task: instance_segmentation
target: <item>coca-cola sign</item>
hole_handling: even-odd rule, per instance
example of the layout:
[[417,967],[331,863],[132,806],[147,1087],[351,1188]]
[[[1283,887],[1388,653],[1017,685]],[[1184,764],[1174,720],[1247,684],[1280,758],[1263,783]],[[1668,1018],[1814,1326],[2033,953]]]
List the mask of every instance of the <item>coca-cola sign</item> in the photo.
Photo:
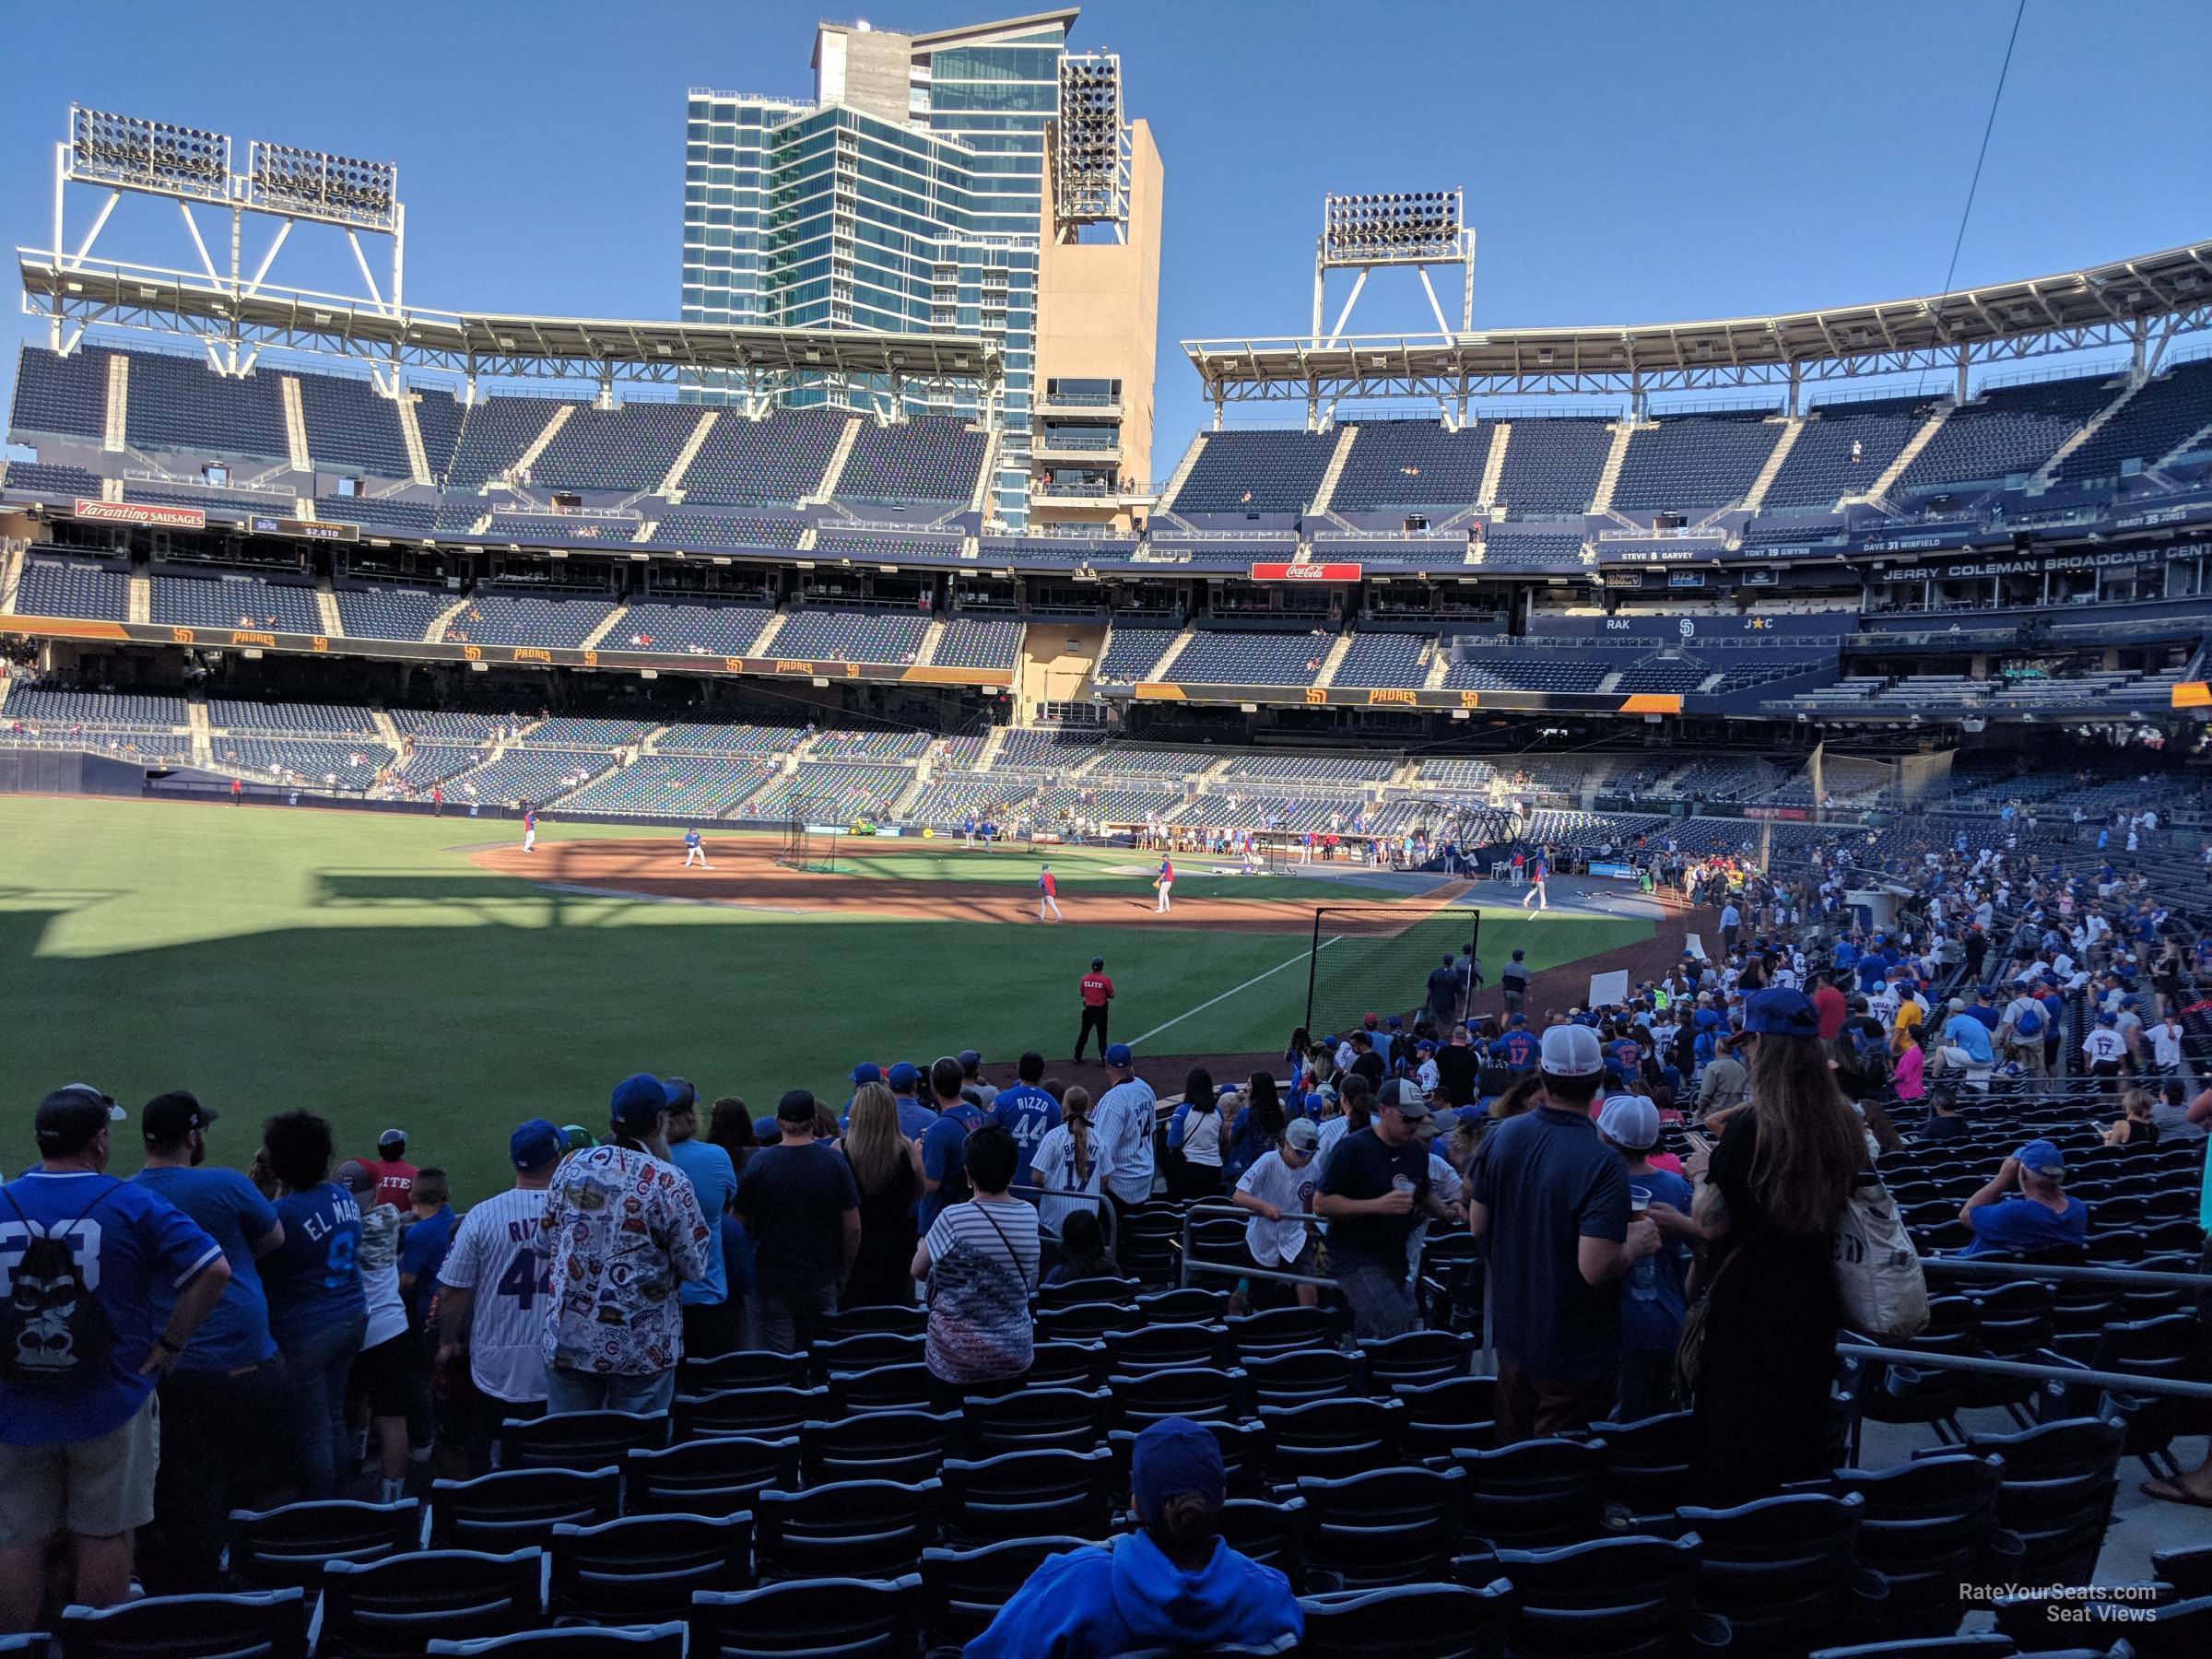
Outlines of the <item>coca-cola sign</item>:
[[81,520],[136,525],[203,530],[206,522],[204,511],[190,507],[109,501],[77,497],[73,502],[73,516]]
[[1250,579],[1255,582],[1317,582],[1338,583],[1356,582],[1361,579],[1362,567],[1359,563],[1255,563],[1250,567]]

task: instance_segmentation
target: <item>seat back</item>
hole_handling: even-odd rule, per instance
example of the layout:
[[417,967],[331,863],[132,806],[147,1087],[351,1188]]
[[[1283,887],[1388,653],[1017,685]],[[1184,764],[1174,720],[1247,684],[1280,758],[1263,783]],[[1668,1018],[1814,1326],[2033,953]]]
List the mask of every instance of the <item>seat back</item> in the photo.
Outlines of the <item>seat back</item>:
[[[769,1386],[805,1386],[811,1379],[808,1354],[752,1349],[730,1351],[712,1356],[685,1357],[677,1367],[677,1394],[703,1394],[730,1389]],[[816,1353],[831,1344],[816,1344]]]
[[1675,1652],[1677,1634],[1693,1607],[1701,1540],[1693,1533],[1671,1538],[1639,1535],[1609,1537],[1549,1549],[1497,1551],[1488,1570],[1504,1573],[1513,1584],[1517,1602],[1512,1641],[1515,1651],[1544,1654],[1664,1655]]
[[1306,1623],[1305,1639],[1298,1650],[1303,1659],[1492,1659],[1500,1653],[1513,1595],[1511,1583],[1501,1578],[1479,1588],[1441,1583],[1301,1597],[1300,1605]]
[[592,1524],[615,1518],[619,1509],[619,1470],[612,1465],[587,1472],[554,1468],[500,1472],[465,1481],[437,1480],[431,1485],[429,1544],[436,1550],[483,1550],[494,1553],[548,1542],[557,1524]]
[[591,1410],[547,1415],[531,1419],[509,1418],[503,1423],[494,1445],[494,1466],[500,1470],[544,1469],[587,1471],[618,1465],[629,1450],[658,1448],[667,1443],[668,1421],[666,1414]]
[[865,1480],[837,1482],[799,1492],[767,1490],[755,1501],[755,1549],[761,1576],[782,1578],[897,1576],[917,1568],[922,1550],[938,1542],[942,1488],[938,1479],[912,1483]]
[[371,1563],[332,1562],[324,1571],[318,1659],[333,1654],[372,1659],[421,1653],[430,1639],[455,1641],[508,1634],[535,1626],[544,1616],[541,1584],[545,1551],[534,1547],[500,1554],[456,1550],[436,1550],[402,1554]]
[[1034,1316],[1034,1336],[1040,1342],[1090,1342],[1101,1339],[1107,1333],[1134,1330],[1142,1318],[1133,1302],[1115,1303],[1080,1302],[1040,1310]]
[[571,1627],[467,1641],[431,1641],[426,1648],[429,1656],[450,1655],[456,1659],[684,1659],[686,1625],[676,1622],[634,1627]]
[[196,1594],[145,1598],[103,1608],[72,1606],[64,1610],[55,1631],[63,1659],[300,1659],[304,1655],[312,1605],[300,1586],[227,1594]]
[[1596,1532],[1606,1448],[1603,1441],[1573,1441],[1558,1438],[1521,1441],[1494,1451],[1454,1450],[1453,1461],[1467,1471],[1465,1532],[1498,1547],[1536,1548],[1575,1541]]
[[1601,1480],[1605,1497],[1640,1514],[1660,1514],[1673,1509],[1683,1492],[1692,1489],[1691,1470],[1699,1451],[1693,1415],[1686,1411],[1662,1414],[1630,1422],[1602,1422],[1592,1425],[1591,1434],[1604,1442],[1606,1452]]
[[1046,1340],[1041,1336],[1032,1347],[1032,1363],[1024,1383],[1025,1389],[1043,1386],[1092,1388],[1104,1377],[1104,1347],[1096,1341]]
[[1441,1471],[1414,1465],[1371,1470],[1336,1479],[1302,1477],[1296,1486],[1312,1516],[1308,1552],[1309,1565],[1335,1573],[1346,1590],[1441,1580],[1457,1549],[1460,1535],[1461,1493],[1466,1483],[1465,1471],[1456,1467]]
[[[1230,1291],[1193,1286],[1138,1294],[1134,1300],[1146,1324],[1218,1324],[1227,1316],[1230,1305]],[[1231,1220],[1230,1224],[1241,1242],[1244,1223]]]
[[255,1589],[320,1585],[324,1563],[336,1559],[364,1563],[417,1547],[420,1535],[420,1501],[411,1498],[386,1504],[337,1500],[297,1502],[264,1512],[233,1511],[229,1516],[229,1563],[234,1575]]
[[1333,1314],[1320,1308],[1284,1307],[1224,1321],[1232,1351],[1241,1360],[1296,1350],[1321,1347],[1330,1343],[1335,1328]]
[[1312,1514],[1303,1498],[1294,1497],[1283,1502],[1271,1499],[1232,1498],[1225,1502],[1220,1520],[1221,1536],[1229,1546],[1254,1560],[1284,1572],[1295,1588],[1304,1583],[1307,1547],[1312,1535]]
[[1250,1380],[1251,1396],[1257,1404],[1279,1406],[1301,1404],[1319,1399],[1340,1398],[1365,1394],[1369,1388],[1366,1356],[1330,1348],[1289,1351],[1252,1359],[1242,1366]]
[[1108,1529],[1108,1501],[1113,1466],[1112,1453],[1105,1447],[1079,1451],[1057,1449],[1010,1452],[978,1460],[950,1459],[943,1463],[944,1516],[948,1532],[969,1541],[984,1542],[1048,1535],[1102,1536]]
[[677,1395],[674,1402],[674,1432],[676,1441],[732,1436],[772,1439],[796,1433],[804,1423],[829,1416],[829,1390],[818,1386],[804,1388],[771,1385],[754,1388],[718,1391],[705,1395]]
[[[1213,1435],[1220,1448],[1224,1465],[1226,1489],[1232,1495],[1257,1495],[1265,1484],[1268,1451],[1272,1444],[1270,1430],[1259,1420],[1221,1418],[1206,1419],[1203,1424]],[[1107,1442],[1114,1456],[1118,1491],[1127,1491],[1136,1432],[1116,1429],[1108,1432]]]
[[1309,1475],[1329,1479],[1394,1463],[1405,1408],[1396,1400],[1322,1400],[1297,1406],[1259,1408],[1257,1415],[1272,1434],[1268,1466],[1271,1477],[1288,1481]]
[[829,1418],[835,1419],[854,1413],[924,1407],[931,1403],[939,1384],[925,1363],[917,1361],[879,1366],[864,1371],[832,1373],[829,1380]]
[[1026,1387],[1009,1394],[971,1397],[959,1414],[964,1447],[971,1457],[985,1457],[1006,1451],[1053,1448],[1083,1450],[1101,1440],[1112,1403],[1110,1391],[1059,1387]]
[[1036,1298],[1038,1309],[1055,1308],[1084,1302],[1133,1303],[1142,1287],[1134,1277],[1118,1277],[1102,1276],[1064,1281],[1041,1288]]
[[1970,1434],[1963,1450],[1979,1456],[1995,1455],[2003,1460],[2004,1471],[1996,1504],[1997,1525],[2020,1536],[2024,1548],[2020,1583],[2088,1583],[2100,1552],[2118,1488],[2118,1467],[2127,1432],[2123,1425],[2096,1416],[2051,1421],[2018,1434]]
[[663,1620],[686,1614],[693,1591],[743,1587],[751,1581],[751,1517],[742,1513],[720,1517],[656,1514],[629,1517],[588,1527],[564,1525],[555,1528],[550,1549],[550,1604],[555,1615],[613,1623]]
[[801,1441],[796,1434],[772,1439],[731,1436],[684,1441],[660,1452],[633,1451],[626,1457],[623,1469],[623,1509],[625,1513],[692,1513],[718,1515],[747,1511],[758,1493],[771,1487],[791,1488],[800,1482]]
[[1018,1592],[1039,1565],[1055,1556],[1091,1547],[1090,1541],[1077,1536],[1047,1535],[1015,1538],[967,1547],[935,1547],[924,1551],[921,1566],[924,1628],[933,1645],[962,1647],[987,1628],[1000,1608]]
[[958,1413],[896,1409],[860,1412],[830,1422],[808,1423],[801,1431],[801,1467],[808,1486],[851,1479],[877,1479],[904,1482],[928,1478],[942,1462],[959,1430],[960,1417]]
[[904,1332],[865,1332],[834,1340],[815,1342],[804,1360],[808,1369],[805,1380],[826,1384],[833,1374],[862,1372],[882,1366],[918,1363],[925,1359],[926,1337],[923,1334]]
[[1434,1330],[1418,1330],[1361,1344],[1377,1393],[1438,1382],[1466,1374],[1475,1350],[1476,1339],[1471,1334]]
[[1396,1391],[1405,1413],[1401,1441],[1402,1449],[1409,1457],[1448,1457],[1459,1447],[1488,1451],[1495,1445],[1496,1379],[1492,1376],[1465,1376]]
[[1704,1548],[1697,1583],[1700,1606],[1728,1618],[1741,1644],[1765,1653],[1803,1648],[1838,1628],[1844,1612],[1844,1594],[1865,1498],[1806,1494],[1784,1494],[1719,1511],[1687,1505],[1677,1511],[1680,1524],[1701,1535]]
[[832,1577],[771,1584],[746,1592],[704,1592],[694,1596],[689,1619],[689,1659],[766,1659],[804,1654],[808,1659],[909,1659],[917,1650],[923,1582],[917,1572],[886,1580]]
[[926,1310],[912,1302],[865,1306],[842,1310],[816,1321],[817,1335],[821,1340],[831,1341],[865,1333],[925,1334],[927,1323]]
[[1134,1375],[1112,1374],[1106,1382],[1113,1415],[1121,1427],[1135,1430],[1168,1417],[1185,1417],[1197,1421],[1242,1417],[1249,1410],[1249,1377],[1242,1370],[1196,1367],[1162,1369]]

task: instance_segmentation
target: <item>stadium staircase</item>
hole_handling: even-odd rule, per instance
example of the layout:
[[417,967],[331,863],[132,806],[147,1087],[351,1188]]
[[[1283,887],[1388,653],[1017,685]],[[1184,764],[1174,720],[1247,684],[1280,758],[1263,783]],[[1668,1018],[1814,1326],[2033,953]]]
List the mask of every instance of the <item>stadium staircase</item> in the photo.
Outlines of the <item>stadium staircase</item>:
[[192,759],[194,763],[204,768],[213,766],[212,725],[204,694],[195,693],[188,697],[186,704],[187,726],[192,741]]
[[2050,489],[2062,465],[2126,406],[2147,381],[2136,382],[2130,379],[2123,387],[2119,394],[2084,425],[2061,443],[2028,482],[2024,493],[2030,498],[2044,494]]
[[1334,493],[1360,429],[1356,424],[1347,424],[1340,429],[1337,440],[1310,509],[1313,514],[1329,512]]
[[373,728],[380,741],[386,745],[395,756],[405,752],[405,738],[394,722],[387,712],[371,709],[371,715]]
[[28,544],[10,540],[5,544],[5,555],[0,557],[0,613],[12,613],[15,609],[23,571],[27,557]]
[[[1107,630],[1104,625],[1032,623],[1026,628],[1015,674],[1016,724],[1033,724],[1035,711],[1041,705],[1086,700],[1093,692],[1092,676],[1106,646]],[[985,756],[994,759],[998,749],[986,746]],[[988,770],[988,761],[981,761],[976,770]]]
[[562,403],[556,406],[552,416],[532,442],[524,449],[508,469],[508,476],[518,478],[526,476],[529,469],[573,416],[578,406]]
[[1003,753],[1010,733],[1014,728],[1010,726],[994,726],[978,754],[973,769],[978,772],[991,771]]
[[996,426],[985,428],[985,446],[967,511],[981,515],[986,513],[992,500],[1000,463],[1002,433]]
[[682,500],[681,480],[716,423],[720,411],[711,407],[703,412],[654,491],[659,496],[678,501]]
[[1611,512],[1611,502],[1630,441],[1637,430],[1655,426],[1656,422],[1643,422],[1629,419],[1613,424],[1608,428],[1613,437],[1589,510],[1592,514],[1606,514]]
[[1147,673],[1137,677],[1143,680],[1153,682],[1164,682],[1170,678],[1173,665],[1196,639],[1195,628],[1186,627],[1176,635],[1161,656],[1154,663]]
[[1500,483],[1512,430],[1511,422],[1500,422],[1494,427],[1477,493],[1477,505],[1486,511],[1495,504]]
[[579,649],[592,650],[596,648],[627,614],[629,606],[618,603],[604,619],[590,631],[580,642]]
[[150,576],[144,570],[134,569],[126,582],[126,622],[141,624],[150,624]]
[[422,487],[437,483],[422,438],[417,415],[418,394],[403,391],[394,400],[396,415],[409,465],[412,482]]
[[779,610],[771,616],[761,631],[752,642],[752,653],[759,656],[773,656],[772,644],[788,620],[788,614]]
[[1783,419],[1782,432],[1741,504],[1742,510],[1755,514],[1760,510],[1766,496],[1806,424],[1803,417],[1792,416]]
[[947,625],[941,617],[933,616],[915,652],[913,660],[917,665],[926,665],[934,663],[947,630]]
[[795,552],[811,552],[817,547],[818,537],[818,527],[810,522],[802,531],[794,549]]
[[1443,688],[1452,663],[1451,653],[1439,642],[1434,648],[1433,659],[1423,680],[1421,688],[1432,690]]
[[2164,468],[2178,463],[2180,457],[2200,451],[2212,450],[2212,424],[2207,424],[2159,459],[2153,470],[2162,472]]
[[1601,695],[1618,690],[1624,671],[1617,669],[1608,673],[1594,689]]
[[1194,434],[1171,478],[1159,493],[1159,511],[1171,513],[1176,500],[1190,473],[1194,466],[1208,435],[1202,430]]
[[895,820],[903,819],[928,786],[927,766],[925,761],[917,767],[913,777],[892,803],[889,817]]
[[126,447],[129,366],[129,357],[125,352],[117,351],[110,354],[107,362],[107,392],[103,426],[102,449],[110,453],[122,453]]
[[1937,404],[1888,465],[1862,496],[1843,496],[1837,504],[1838,508],[1853,504],[1866,503],[1887,508],[1888,493],[1940,429],[1947,418],[1958,406],[1947,400]]
[[296,376],[280,376],[277,382],[288,443],[288,458],[293,470],[310,474],[313,469],[300,384]]
[[434,642],[442,641],[450,625],[472,601],[473,593],[465,592],[432,620],[424,637],[426,641]]
[[862,418],[855,417],[845,423],[825,468],[821,480],[815,490],[799,501],[800,506],[826,504],[835,493],[860,434]]
[[314,598],[322,630],[325,635],[335,638],[345,637],[341,615],[327,578],[318,579],[314,592]]
[[1334,684],[1335,677],[1350,650],[1354,638],[1348,630],[1336,635],[1324,657],[1322,664],[1313,682],[1314,686],[1325,688]]

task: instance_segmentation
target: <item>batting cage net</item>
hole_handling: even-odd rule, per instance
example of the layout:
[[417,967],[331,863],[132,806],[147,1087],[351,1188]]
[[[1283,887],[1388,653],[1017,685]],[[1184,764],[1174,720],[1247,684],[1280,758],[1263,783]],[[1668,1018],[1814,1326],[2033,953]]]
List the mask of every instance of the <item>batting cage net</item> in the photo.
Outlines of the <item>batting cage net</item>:
[[[1429,976],[1446,959],[1479,954],[1479,912],[1472,907],[1424,907],[1412,902],[1334,905],[1315,908],[1305,1027],[1316,1038],[1358,1028],[1365,1014],[1399,1015],[1412,1027],[1430,1003]],[[1463,973],[1453,1000],[1453,1019],[1465,1018],[1469,996]]]
[[821,809],[837,804],[794,799],[788,802],[782,845],[775,860],[779,865],[803,872],[834,873],[839,837],[836,818],[824,816]]

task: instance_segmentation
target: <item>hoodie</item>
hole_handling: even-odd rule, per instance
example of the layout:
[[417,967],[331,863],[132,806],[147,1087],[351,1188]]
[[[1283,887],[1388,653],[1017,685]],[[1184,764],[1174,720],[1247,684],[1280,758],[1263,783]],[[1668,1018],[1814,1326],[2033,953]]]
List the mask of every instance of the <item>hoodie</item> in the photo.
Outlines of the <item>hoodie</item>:
[[1193,1573],[1175,1567],[1144,1532],[1052,1558],[1039,1566],[984,1632],[963,1649],[964,1659],[1081,1659],[1160,1647],[1202,1649],[1224,1645],[1289,1652],[1302,1637],[1302,1613],[1284,1574],[1253,1561],[1218,1541],[1206,1567]]

